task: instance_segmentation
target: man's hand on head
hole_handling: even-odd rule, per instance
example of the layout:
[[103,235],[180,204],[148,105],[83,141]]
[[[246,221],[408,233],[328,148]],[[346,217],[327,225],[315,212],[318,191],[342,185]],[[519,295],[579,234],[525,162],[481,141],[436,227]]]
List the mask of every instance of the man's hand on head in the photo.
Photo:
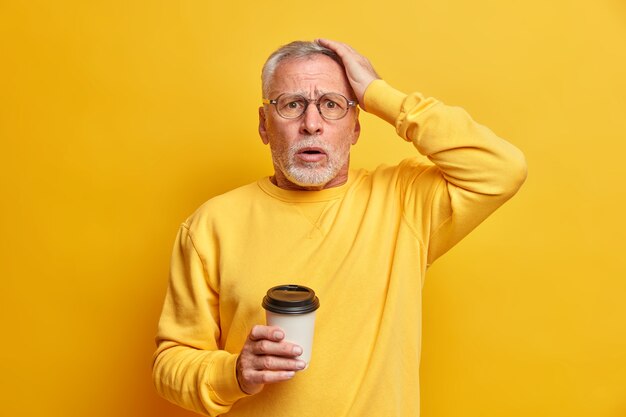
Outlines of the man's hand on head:
[[367,58],[360,54],[347,44],[326,39],[317,39],[316,42],[325,47],[334,51],[341,59],[345,68],[346,74],[352,88],[355,93],[360,106],[364,110],[366,110],[364,106],[364,95],[367,88],[372,81],[380,78]]

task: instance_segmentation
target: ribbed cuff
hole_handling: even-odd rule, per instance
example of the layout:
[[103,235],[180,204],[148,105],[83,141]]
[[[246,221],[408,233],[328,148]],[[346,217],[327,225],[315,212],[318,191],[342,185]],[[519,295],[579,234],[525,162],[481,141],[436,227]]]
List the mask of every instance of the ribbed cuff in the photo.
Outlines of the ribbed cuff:
[[215,358],[218,359],[212,367],[212,371],[209,382],[211,388],[215,395],[218,396],[223,404],[232,404],[236,401],[249,395],[242,391],[237,380],[236,371],[236,366],[238,354],[223,353],[226,357]]

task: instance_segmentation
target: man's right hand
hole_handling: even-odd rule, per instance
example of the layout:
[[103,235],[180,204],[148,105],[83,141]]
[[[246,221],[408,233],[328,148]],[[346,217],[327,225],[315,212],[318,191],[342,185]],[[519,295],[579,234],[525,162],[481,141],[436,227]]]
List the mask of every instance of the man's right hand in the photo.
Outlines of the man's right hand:
[[248,394],[255,394],[261,391],[265,384],[284,381],[293,378],[295,372],[303,369],[307,365],[304,361],[296,359],[303,352],[301,347],[283,340],[285,336],[283,331],[279,327],[258,325],[253,327],[242,349],[237,362],[237,378],[241,389]]

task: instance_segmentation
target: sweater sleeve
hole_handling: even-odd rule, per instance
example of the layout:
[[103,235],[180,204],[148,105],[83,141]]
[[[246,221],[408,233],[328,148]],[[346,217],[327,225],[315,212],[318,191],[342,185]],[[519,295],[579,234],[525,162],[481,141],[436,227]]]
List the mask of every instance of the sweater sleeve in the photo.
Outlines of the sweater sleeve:
[[206,262],[196,249],[188,227],[184,224],[180,229],[174,248],[171,262],[170,281],[158,327],[157,348],[153,360],[153,380],[157,390],[166,399],[183,407],[206,415],[215,416],[228,412],[235,401],[247,395],[239,389],[235,370],[237,355],[219,348],[220,331],[219,322],[219,298],[218,287],[215,277],[210,277],[207,271]]
[[524,156],[516,147],[495,135],[491,130],[475,122],[466,111],[458,107],[447,106],[433,98],[428,98],[418,93],[405,94],[394,89],[382,80],[376,80],[368,88],[365,95],[366,108],[372,113],[394,125],[399,136],[412,143],[421,154],[426,156],[435,166],[426,169],[415,161],[402,163],[400,168],[409,171],[402,183],[405,217],[427,247],[427,265],[431,263],[464,237],[495,210],[515,194],[526,178],[527,168]]

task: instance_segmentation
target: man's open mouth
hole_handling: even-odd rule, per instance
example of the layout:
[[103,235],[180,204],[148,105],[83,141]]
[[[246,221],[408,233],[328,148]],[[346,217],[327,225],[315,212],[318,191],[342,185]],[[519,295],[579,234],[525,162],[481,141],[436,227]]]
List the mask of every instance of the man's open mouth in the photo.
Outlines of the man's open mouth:
[[297,152],[297,156],[302,160],[306,162],[318,162],[325,158],[326,154],[323,149],[319,148],[305,148]]

